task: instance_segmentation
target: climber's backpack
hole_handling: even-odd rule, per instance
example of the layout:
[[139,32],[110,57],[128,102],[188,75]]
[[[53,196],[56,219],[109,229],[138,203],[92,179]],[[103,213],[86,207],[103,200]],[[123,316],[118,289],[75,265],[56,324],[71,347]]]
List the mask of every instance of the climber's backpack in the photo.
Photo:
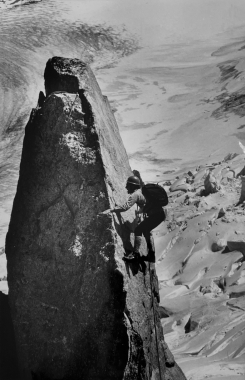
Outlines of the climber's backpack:
[[142,188],[142,194],[151,202],[156,205],[158,205],[162,207],[167,205],[168,203],[168,197],[166,192],[164,188],[161,186],[157,184],[151,183],[146,183]]

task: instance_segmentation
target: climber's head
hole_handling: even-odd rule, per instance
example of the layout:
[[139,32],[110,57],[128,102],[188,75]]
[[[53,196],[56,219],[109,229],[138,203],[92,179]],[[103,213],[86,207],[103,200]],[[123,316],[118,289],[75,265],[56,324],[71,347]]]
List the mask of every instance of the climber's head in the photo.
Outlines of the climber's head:
[[131,176],[127,178],[126,188],[129,194],[131,194],[136,190],[141,188],[141,184],[140,179],[136,176]]

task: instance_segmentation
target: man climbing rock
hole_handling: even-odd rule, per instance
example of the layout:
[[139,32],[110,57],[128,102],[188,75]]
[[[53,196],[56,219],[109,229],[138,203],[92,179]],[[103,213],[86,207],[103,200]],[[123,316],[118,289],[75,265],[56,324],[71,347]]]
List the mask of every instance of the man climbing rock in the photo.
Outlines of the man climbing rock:
[[[110,212],[123,212],[128,210],[135,204],[137,204],[139,208],[136,213],[144,215],[143,221],[142,219],[134,230],[135,238],[134,249],[129,255],[124,257],[124,260],[134,260],[140,258],[140,248],[143,236],[145,237],[148,250],[148,257],[149,261],[155,262],[155,250],[153,237],[151,233],[152,230],[165,220],[165,213],[163,209],[163,204],[166,205],[167,201],[163,202],[152,195],[156,189],[161,193],[160,197],[167,197],[165,190],[158,185],[152,184],[141,186],[141,180],[136,176],[130,176],[127,180],[126,186],[129,196],[126,202],[122,206],[118,206],[113,209],[106,210],[101,214],[106,214]],[[153,192],[149,189],[154,188]]]

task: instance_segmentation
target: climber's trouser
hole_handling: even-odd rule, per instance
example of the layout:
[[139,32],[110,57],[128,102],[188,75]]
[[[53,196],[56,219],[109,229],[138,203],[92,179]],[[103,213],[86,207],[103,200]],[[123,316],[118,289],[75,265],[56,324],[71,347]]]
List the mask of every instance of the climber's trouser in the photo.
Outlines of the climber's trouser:
[[145,238],[147,243],[148,251],[148,260],[152,262],[155,262],[155,249],[153,235],[152,237],[151,230],[152,230],[165,220],[165,213],[163,209],[157,213],[149,216],[146,216],[144,220],[137,226],[134,232],[135,234],[135,242],[136,246],[134,250],[136,252],[139,252],[139,248],[138,251],[137,250],[138,245],[142,241],[138,239],[142,237],[142,234]]
[[142,239],[142,236],[144,236],[146,240],[149,254],[148,255],[148,260],[152,262],[155,262],[155,250],[153,237],[151,233],[151,230],[155,228],[161,223],[165,220],[165,214],[163,210],[159,211],[161,212],[148,216],[146,216],[144,220],[136,227],[134,232],[135,236],[135,241],[134,248],[133,252],[129,255],[124,257],[125,260],[134,260],[140,258],[140,247]]
[[153,236],[151,232],[150,235],[149,240],[145,241],[147,242],[148,254],[148,261],[153,262],[154,264],[155,260],[155,246]]
[[155,228],[161,223],[165,220],[165,214],[163,210],[160,211],[160,212],[146,217],[135,229],[134,234],[135,232],[135,236],[141,236],[143,235],[145,237],[146,241],[149,241],[150,237],[150,232]]
[[153,236],[151,232],[150,235],[149,240],[147,240],[147,245],[148,249],[150,252],[155,253],[155,246]]
[[135,236],[135,239],[133,253],[132,251],[129,255],[124,257],[124,260],[130,261],[132,260],[136,260],[140,258],[140,249],[142,238],[141,236]]
[[137,254],[139,254],[140,250],[140,249],[142,238],[141,236],[135,236],[135,239],[133,252]]

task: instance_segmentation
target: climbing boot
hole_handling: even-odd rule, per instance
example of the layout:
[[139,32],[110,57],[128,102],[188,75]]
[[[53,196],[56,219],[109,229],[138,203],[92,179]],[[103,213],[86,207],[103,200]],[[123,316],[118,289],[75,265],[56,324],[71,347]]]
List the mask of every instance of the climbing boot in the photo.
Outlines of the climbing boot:
[[134,252],[132,252],[128,255],[123,257],[123,260],[128,261],[133,261],[138,260],[140,256],[138,256],[140,255]]
[[150,263],[151,262],[155,263],[155,249],[154,240],[152,234],[150,234],[150,236],[149,240],[147,240],[148,255],[148,259]]
[[142,237],[140,236],[135,236],[135,240],[133,252],[131,252],[128,256],[124,256],[124,258],[123,259],[127,261],[138,260],[140,258],[140,254],[139,252],[141,244]]

